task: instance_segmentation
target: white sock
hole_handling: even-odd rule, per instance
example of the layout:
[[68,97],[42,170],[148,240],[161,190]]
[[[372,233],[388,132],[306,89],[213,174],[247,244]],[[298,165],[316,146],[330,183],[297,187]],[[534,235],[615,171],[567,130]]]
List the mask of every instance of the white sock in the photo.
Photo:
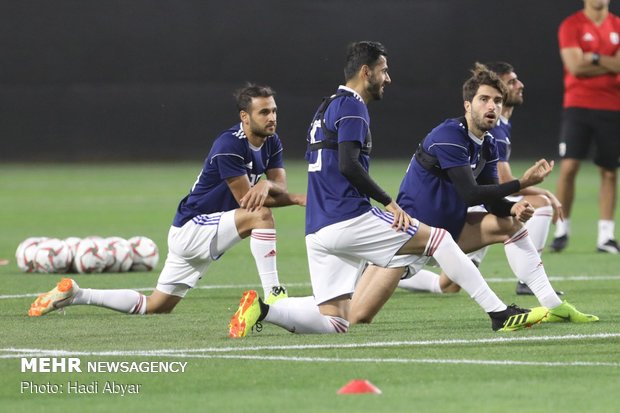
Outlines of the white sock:
[[255,229],[251,231],[250,248],[255,260],[258,271],[264,292],[264,297],[267,297],[272,288],[279,285],[278,274],[276,264],[276,229]]
[[615,224],[613,220],[598,220],[598,245],[602,245],[609,240],[615,239],[614,233],[615,231]]
[[560,237],[564,235],[570,235],[571,230],[570,225],[570,219],[568,218],[564,218],[564,220],[558,220],[555,225],[556,225],[554,236],[555,238]]
[[553,208],[550,206],[545,206],[536,209],[532,217],[525,225],[528,231],[530,238],[539,254],[543,251],[547,238],[553,215]]
[[460,286],[464,290],[483,308],[485,312],[495,312],[505,310],[507,307],[496,295],[490,288],[482,276],[478,269],[458,246],[448,232],[439,228],[431,228],[431,235],[427,244],[424,254],[434,257],[437,262],[449,278]]
[[440,276],[432,271],[422,269],[409,278],[401,280],[397,286],[409,291],[424,291],[434,293],[442,293],[440,286]]
[[561,304],[561,300],[556,294],[549,281],[540,257],[528,235],[528,230],[524,227],[518,231],[508,240],[504,242],[504,248],[508,262],[512,270],[519,280],[528,285],[543,307],[553,308]]
[[344,333],[348,331],[349,323],[348,321],[339,317],[327,316],[321,314],[313,296],[305,297],[293,297],[281,299],[271,306],[264,320],[271,323],[279,326],[291,332],[304,334],[311,333]]
[[146,314],[146,297],[136,291],[127,289],[119,290],[110,290],[86,289],[78,288],[78,291],[72,300],[71,305],[93,305],[106,308],[125,313],[132,314]]

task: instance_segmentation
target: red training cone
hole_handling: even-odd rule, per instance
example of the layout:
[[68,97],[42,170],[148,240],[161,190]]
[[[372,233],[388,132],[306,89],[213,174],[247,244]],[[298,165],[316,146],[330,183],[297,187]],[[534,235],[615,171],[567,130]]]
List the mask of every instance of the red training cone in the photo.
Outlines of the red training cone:
[[338,390],[337,394],[360,394],[369,393],[378,394],[382,394],[381,390],[375,386],[367,380],[353,380],[348,383],[340,389]]

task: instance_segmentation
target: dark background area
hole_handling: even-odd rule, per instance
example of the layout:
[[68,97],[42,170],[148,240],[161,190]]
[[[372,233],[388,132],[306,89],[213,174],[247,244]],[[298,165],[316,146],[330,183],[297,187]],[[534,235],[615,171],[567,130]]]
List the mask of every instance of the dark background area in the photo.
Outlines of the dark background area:
[[[332,93],[341,82],[345,45],[354,40],[379,40],[387,46],[392,85],[386,88],[384,101],[370,103],[374,142],[373,155],[378,158],[408,158],[428,131],[444,119],[462,115],[461,85],[475,61],[504,60],[512,62],[525,86],[525,103],[513,116],[513,158],[555,156],[562,95],[562,69],[557,46],[557,28],[562,19],[584,6],[580,0],[416,0],[348,1],[342,0],[282,1],[96,0],[16,1],[2,0],[0,6],[0,161],[51,161],[202,160],[216,135],[239,120],[231,93],[247,80],[272,85],[278,93],[279,131],[290,159],[303,158],[306,127],[321,97]],[[618,14],[617,2],[612,2],[611,11]]]

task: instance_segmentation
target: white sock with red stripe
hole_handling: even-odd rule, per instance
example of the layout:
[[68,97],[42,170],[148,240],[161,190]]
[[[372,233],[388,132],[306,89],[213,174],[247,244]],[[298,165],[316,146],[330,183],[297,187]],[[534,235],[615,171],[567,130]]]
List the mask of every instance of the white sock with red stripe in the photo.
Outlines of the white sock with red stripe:
[[524,227],[518,231],[508,240],[504,242],[504,247],[507,259],[512,270],[519,280],[528,285],[542,306],[553,308],[561,304],[561,300],[557,295],[551,285],[546,274],[542,261],[531,240],[528,235],[528,230]]
[[507,307],[496,295],[490,288],[482,276],[478,269],[458,246],[450,234],[446,230],[439,228],[431,228],[431,235],[423,255],[431,256],[435,259],[449,278],[456,283],[472,297],[487,313],[501,311],[505,310]]
[[258,271],[264,292],[264,297],[267,297],[273,286],[280,286],[279,282],[276,261],[276,229],[255,229],[251,231],[250,248],[255,260]]
[[525,227],[528,231],[530,238],[539,254],[543,251],[549,231],[553,215],[553,208],[550,206],[545,206],[536,209],[533,216],[529,219],[525,225]]
[[322,315],[312,296],[306,297],[293,297],[281,299],[271,306],[264,320],[271,323],[279,326],[291,332],[304,334],[313,333],[344,333],[348,331],[349,323],[348,321],[339,317],[329,316]]
[[146,297],[136,291],[127,289],[121,290],[110,290],[88,289],[77,288],[79,289],[72,300],[71,305],[93,305],[110,309],[130,314],[146,314]]
[[440,276],[432,271],[422,269],[409,278],[401,280],[398,284],[398,287],[411,291],[423,291],[435,293],[442,293],[440,285]]

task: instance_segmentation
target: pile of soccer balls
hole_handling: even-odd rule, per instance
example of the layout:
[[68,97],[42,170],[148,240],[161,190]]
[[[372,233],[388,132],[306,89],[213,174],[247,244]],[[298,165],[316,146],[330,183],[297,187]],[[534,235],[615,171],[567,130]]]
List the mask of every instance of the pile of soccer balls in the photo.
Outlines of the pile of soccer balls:
[[20,243],[16,252],[16,259],[18,267],[25,272],[56,273],[74,272],[83,274],[90,273],[140,271],[150,271],[157,265],[159,258],[158,246],[150,239],[143,236],[136,236],[127,240],[120,237],[111,237],[105,238],[92,236],[84,238],[71,237],[63,240],[55,238],[39,237],[31,237]]

